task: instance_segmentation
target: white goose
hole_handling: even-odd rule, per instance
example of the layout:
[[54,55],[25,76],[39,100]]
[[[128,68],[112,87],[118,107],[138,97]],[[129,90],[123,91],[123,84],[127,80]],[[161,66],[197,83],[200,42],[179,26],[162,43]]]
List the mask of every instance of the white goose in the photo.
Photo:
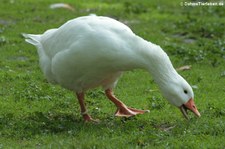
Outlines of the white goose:
[[180,108],[184,116],[187,118],[187,108],[193,112],[198,116],[200,115],[193,101],[194,95],[191,87],[176,71],[172,65],[170,60],[166,53],[159,46],[145,40],[133,33],[130,28],[120,22],[108,17],[96,16],[86,16],[74,19],[67,22],[57,29],[51,29],[42,34],[35,35],[33,34],[23,34],[27,42],[37,47],[40,60],[40,66],[45,76],[49,82],[60,84],[63,87],[73,91],[76,93],[80,106],[82,115],[85,121],[95,121],[88,113],[84,103],[84,92],[89,89],[99,86],[102,86],[108,99],[112,101],[117,107],[116,116],[123,116],[127,117],[145,113],[148,110],[140,110],[128,107],[122,102],[115,97],[112,90],[116,86],[118,79],[124,71],[128,71],[134,69],[144,69],[150,73],[160,89],[165,98],[173,105]]

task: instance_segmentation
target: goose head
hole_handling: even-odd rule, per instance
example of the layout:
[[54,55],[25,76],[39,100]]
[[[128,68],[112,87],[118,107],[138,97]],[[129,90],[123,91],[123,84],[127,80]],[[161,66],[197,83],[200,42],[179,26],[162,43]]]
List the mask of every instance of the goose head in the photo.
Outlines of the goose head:
[[161,92],[166,99],[173,105],[179,108],[186,119],[188,119],[187,113],[187,109],[193,112],[196,116],[200,117],[200,114],[197,109],[194,102],[194,95],[193,91],[191,87],[183,77],[177,73],[177,72],[174,68],[168,56],[162,49],[160,46],[148,42],[146,45],[147,48],[142,48],[144,52],[144,56],[142,56],[145,62],[147,62],[148,63],[144,63],[145,69],[152,75],[154,80],[158,85]]
[[177,73],[173,75],[176,75],[175,79],[171,79],[168,83],[167,81],[167,85],[160,86],[161,90],[162,93],[167,100],[173,105],[179,108],[180,108],[181,111],[183,115],[186,119],[188,119],[187,110],[188,110],[192,111],[195,115],[199,117],[201,116],[194,102],[194,95],[193,91],[191,87],[186,81],[185,79],[178,74]]

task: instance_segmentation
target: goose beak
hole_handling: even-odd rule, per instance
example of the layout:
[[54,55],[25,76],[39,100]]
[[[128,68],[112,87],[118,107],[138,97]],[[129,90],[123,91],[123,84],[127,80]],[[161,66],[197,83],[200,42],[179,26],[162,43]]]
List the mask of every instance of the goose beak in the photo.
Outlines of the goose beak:
[[180,109],[182,113],[186,119],[189,119],[187,114],[187,110],[189,110],[193,112],[196,116],[200,117],[201,115],[197,109],[197,107],[196,107],[194,102],[192,98],[190,99],[188,99],[190,100],[186,103],[180,106]]

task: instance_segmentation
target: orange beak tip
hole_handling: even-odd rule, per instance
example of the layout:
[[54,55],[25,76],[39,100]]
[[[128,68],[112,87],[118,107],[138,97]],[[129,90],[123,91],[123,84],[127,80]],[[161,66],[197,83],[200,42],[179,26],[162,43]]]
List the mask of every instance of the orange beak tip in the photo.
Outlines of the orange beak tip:
[[201,115],[197,110],[197,112],[196,114],[195,112],[196,116],[201,117]]
[[181,111],[186,118],[187,118],[187,114],[184,109],[186,108],[187,109],[193,112],[197,117],[201,117],[201,115],[198,110],[197,107],[196,107],[194,102],[193,99],[191,99],[186,103],[182,105],[184,106],[181,106]]

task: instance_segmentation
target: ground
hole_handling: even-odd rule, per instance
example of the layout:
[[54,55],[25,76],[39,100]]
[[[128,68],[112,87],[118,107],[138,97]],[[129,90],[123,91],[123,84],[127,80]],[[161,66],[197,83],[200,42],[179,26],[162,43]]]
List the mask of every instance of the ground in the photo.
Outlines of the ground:
[[[82,1],[65,0],[74,10],[64,8],[50,9],[49,5],[56,3],[52,0],[41,0],[37,1],[29,0],[1,0],[0,11],[0,108],[0,148],[182,148],[225,148],[225,78],[225,34],[224,30],[225,22],[224,6],[187,6],[187,1],[168,1],[164,0],[154,1],[144,0],[140,1],[116,0],[92,0]],[[118,118],[113,115],[116,110],[115,106],[107,100],[101,88],[94,89],[87,92],[86,99],[89,111],[93,117],[101,120],[100,124],[84,123],[81,118],[78,103],[73,93],[58,86],[49,84],[43,76],[39,68],[37,51],[34,47],[25,43],[21,33],[42,33],[48,29],[58,27],[68,20],[80,16],[88,15],[91,14],[102,15],[114,18],[126,24],[138,35],[161,46],[168,54],[175,68],[186,65],[192,65],[191,70],[178,72],[192,85],[195,95],[195,102],[202,116],[198,118],[189,112],[190,120],[184,119],[178,108],[171,105],[163,98],[152,78],[148,73],[142,70],[136,70],[125,73],[118,83],[114,93],[129,106],[142,109],[149,109],[150,113],[130,118]]]

